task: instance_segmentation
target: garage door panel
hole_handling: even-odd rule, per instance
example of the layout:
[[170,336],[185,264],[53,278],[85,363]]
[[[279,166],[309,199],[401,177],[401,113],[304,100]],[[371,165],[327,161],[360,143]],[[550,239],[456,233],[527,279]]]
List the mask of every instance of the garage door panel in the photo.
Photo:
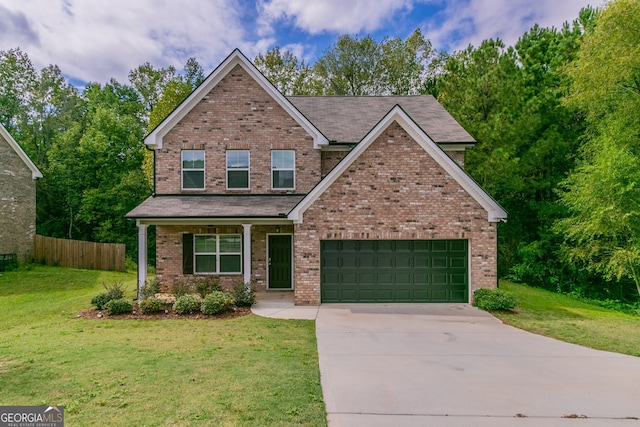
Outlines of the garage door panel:
[[366,268],[375,269],[376,267],[376,258],[373,256],[360,256],[358,259],[358,267],[361,268]]
[[398,253],[412,253],[413,251],[413,241],[406,240],[408,241],[394,241],[395,243],[395,252]]
[[392,252],[394,248],[395,244],[395,241],[391,240],[377,240],[376,243],[377,248],[377,252]]
[[445,271],[437,273],[432,273],[430,276],[430,283],[435,286],[442,284],[447,284],[448,282],[448,273]]
[[413,282],[417,285],[426,285],[430,283],[430,275],[428,271],[424,271],[426,272],[414,272],[413,275]]
[[412,257],[407,256],[403,254],[404,255],[396,255],[395,260],[395,267],[398,268],[409,268],[413,267],[413,261]]
[[345,284],[351,284],[356,285],[359,283],[357,271],[352,271],[354,272],[344,272],[339,275],[340,279],[340,283]]
[[404,285],[408,285],[410,286],[413,282],[413,275],[410,270],[405,272],[396,272],[395,275],[395,285],[398,286]]
[[419,253],[430,252],[430,246],[429,241],[421,240],[417,241],[413,241],[413,253]]
[[376,267],[381,268],[391,268],[395,266],[393,257],[389,256],[379,256],[375,259],[377,260],[376,265]]
[[454,274],[450,274],[448,283],[452,285],[467,285],[466,274],[462,273],[452,273]]
[[372,252],[370,253],[376,252],[377,248],[377,241],[373,240],[369,241],[358,241],[358,251],[362,253],[365,252]]
[[467,262],[465,257],[457,256],[451,256],[453,257],[449,257],[449,266],[452,268],[466,269]]
[[448,241],[441,240],[443,241],[431,241],[431,252],[447,252],[449,249]]
[[340,266],[344,268],[357,268],[358,260],[357,256],[354,254],[348,254],[346,255],[341,257],[340,260]]
[[449,251],[452,252],[456,252],[465,253],[467,252],[467,248],[466,241],[464,240],[450,240],[449,243]]
[[441,256],[438,255],[431,258],[431,265],[430,263],[431,268],[434,268],[447,269],[449,265],[448,266],[448,261],[447,257]]
[[377,240],[346,240],[342,241],[321,241],[321,298],[323,302],[468,302],[468,257],[467,252],[468,242],[464,240]]
[[394,273],[392,272],[381,272],[379,271],[376,278],[377,285],[392,285],[394,282]]

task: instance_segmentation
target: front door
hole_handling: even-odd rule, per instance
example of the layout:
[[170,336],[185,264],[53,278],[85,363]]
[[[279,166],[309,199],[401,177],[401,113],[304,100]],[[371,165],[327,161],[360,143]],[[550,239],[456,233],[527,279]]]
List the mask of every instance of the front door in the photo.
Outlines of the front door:
[[269,280],[268,289],[292,289],[292,235],[268,235],[268,268]]

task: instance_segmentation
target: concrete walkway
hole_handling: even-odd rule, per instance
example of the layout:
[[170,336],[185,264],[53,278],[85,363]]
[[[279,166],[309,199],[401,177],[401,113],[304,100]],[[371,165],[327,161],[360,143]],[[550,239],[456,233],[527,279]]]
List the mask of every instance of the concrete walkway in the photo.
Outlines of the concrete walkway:
[[342,305],[324,305],[319,308],[286,306],[284,301],[273,301],[260,309],[260,301],[253,312],[272,313],[270,317],[315,318],[322,386],[330,427],[425,426],[459,426],[488,427],[515,426],[640,426],[640,358],[593,350],[525,332],[505,325],[490,315],[467,305],[414,304]]
[[296,306],[294,303],[293,291],[267,291],[256,293],[256,302],[251,309],[254,314],[264,317],[285,319],[312,320],[316,320],[320,306]]

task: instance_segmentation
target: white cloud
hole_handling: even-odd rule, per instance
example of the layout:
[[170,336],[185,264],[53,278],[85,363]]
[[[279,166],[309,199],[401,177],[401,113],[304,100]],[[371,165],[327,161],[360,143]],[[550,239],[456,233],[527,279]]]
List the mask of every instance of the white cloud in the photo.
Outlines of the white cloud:
[[[6,50],[18,46],[27,53],[37,67],[42,67],[52,63],[58,64],[65,74],[79,80],[104,82],[112,77],[126,83],[128,71],[147,61],[157,67],[172,65],[181,68],[188,57],[195,56],[207,73],[237,46],[248,54],[258,53],[271,44],[274,40],[259,40],[247,43],[242,23],[243,11],[237,0],[192,0],[185,2],[166,0],[40,0],[20,1],[0,0],[0,12],[6,12],[0,20],[0,50]],[[2,21],[10,21],[11,27]],[[16,25],[22,31],[15,31]]]
[[[148,61],[155,67],[182,66],[188,57],[196,57],[207,74],[237,46],[251,59],[277,44],[289,49],[301,59],[312,60],[316,52],[325,49],[335,35],[391,31],[388,36],[407,36],[392,31],[405,31],[404,24],[421,25],[425,35],[436,47],[450,50],[464,48],[470,43],[477,46],[483,39],[501,37],[509,46],[536,22],[543,26],[560,26],[565,21],[575,19],[580,8],[588,4],[588,0],[360,0],[153,0],[0,0],[0,51],[18,47],[27,53],[37,68],[56,63],[66,75],[75,80],[105,82],[112,77],[124,83],[130,70]],[[420,3],[429,5],[421,8]]]
[[411,8],[413,0],[377,0],[373,6],[371,0],[259,0],[259,7],[262,17],[262,30],[266,32],[272,31],[274,23],[284,20],[290,20],[298,28],[312,34],[317,34],[325,32],[342,33],[349,33],[372,32],[379,28],[399,10]]
[[536,23],[543,27],[554,27],[559,28],[567,21],[571,22],[578,17],[580,9],[589,5],[600,6],[601,0],[539,0],[535,1],[525,0],[448,0],[444,10],[425,23],[425,33],[437,49],[444,49],[450,51],[464,49],[470,44],[477,47],[483,40],[491,38],[501,38],[506,46],[514,45],[520,37]]

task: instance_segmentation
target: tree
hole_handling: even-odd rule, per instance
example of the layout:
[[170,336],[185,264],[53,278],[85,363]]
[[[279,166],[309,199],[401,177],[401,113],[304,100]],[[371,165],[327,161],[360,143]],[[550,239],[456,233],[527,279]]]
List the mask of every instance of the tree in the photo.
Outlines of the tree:
[[321,81],[315,75],[312,68],[302,60],[299,60],[294,54],[287,50],[283,51],[278,46],[267,51],[265,55],[259,54],[254,60],[255,65],[278,90],[285,95],[314,95],[322,93]]
[[315,73],[323,83],[323,93],[327,95],[408,95],[420,93],[427,62],[433,53],[431,45],[418,28],[405,41],[398,38],[385,38],[377,43],[370,35],[360,39],[346,35],[340,36],[334,45],[319,58],[313,68]]
[[565,253],[569,259],[582,262],[587,269],[601,273],[608,279],[631,278],[640,296],[640,3],[636,0],[615,0],[597,15],[594,27],[587,34],[576,59],[567,69],[567,74],[573,81],[573,90],[566,102],[586,111],[588,123],[588,142],[582,152],[581,163],[564,183],[562,197],[570,215],[556,224],[556,229],[566,237]]
[[27,106],[29,102],[29,96],[34,90],[36,79],[36,71],[26,53],[23,52],[18,48],[0,52],[0,90],[0,121],[12,135],[14,129],[18,129],[17,122],[19,118],[27,114]]
[[145,110],[147,114],[154,108],[162,91],[168,82],[175,78],[176,71],[174,67],[170,66],[166,68],[155,69],[148,61],[128,73],[129,80],[132,86],[136,90],[140,97]]
[[49,152],[49,166],[44,174],[49,176],[46,185],[51,197],[42,201],[47,204],[48,217],[39,219],[38,228],[48,235],[85,240],[104,242],[126,243],[129,253],[135,253],[136,248],[135,225],[123,217],[126,213],[146,198],[151,192],[142,176],[141,167],[144,148],[142,142],[144,126],[143,118],[144,110],[135,89],[113,80],[104,86],[94,83],[88,85],[83,93],[86,104],[85,114],[69,129],[59,136]]

